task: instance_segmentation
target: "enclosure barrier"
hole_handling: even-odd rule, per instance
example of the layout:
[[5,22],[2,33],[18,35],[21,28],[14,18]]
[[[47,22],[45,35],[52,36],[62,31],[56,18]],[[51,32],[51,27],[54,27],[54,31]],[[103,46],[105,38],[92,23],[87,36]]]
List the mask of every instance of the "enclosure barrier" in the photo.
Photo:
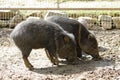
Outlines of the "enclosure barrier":
[[[117,18],[116,17],[112,19],[112,17],[110,17],[109,21],[108,18],[110,16],[106,17],[108,16],[104,16],[105,19],[102,20],[97,18],[99,18],[99,15],[97,15],[96,16],[97,11],[113,11],[115,10],[119,11],[120,9],[120,8],[62,8],[58,6],[54,8],[47,8],[31,7],[18,7],[14,8],[16,7],[12,8],[14,7],[9,8],[5,7],[1,8],[3,7],[0,7],[0,11],[2,11],[4,12],[3,13],[0,12],[0,27],[7,27],[11,28],[16,26],[18,23],[31,16],[33,17],[37,17],[44,18],[47,12],[47,11],[51,10],[52,11],[61,11],[65,13],[71,11],[69,12],[74,12],[74,14],[68,14],[67,13],[68,17],[78,19],[76,20],[80,19],[79,21],[81,21],[81,15],[83,17],[87,17],[87,18],[82,18],[82,22],[83,20],[84,19],[85,24],[87,24],[89,30],[90,29],[94,29],[99,28],[94,24],[97,24],[97,26],[101,26],[105,29],[111,29],[115,27],[118,28],[120,28],[119,23],[120,25],[120,18],[115,19]],[[17,11],[28,11],[32,14],[26,15],[28,16],[23,17],[23,15],[14,13]],[[87,14],[82,13],[84,14],[82,15],[76,12],[81,12],[83,11],[85,12],[90,11],[96,11],[96,12],[94,12],[91,14],[90,15],[86,13]],[[8,13],[3,11],[6,11],[7,10],[14,11],[11,13],[12,12]],[[115,13],[115,17],[117,15],[117,17],[120,16],[120,14],[116,14]],[[30,12],[34,11],[33,12],[33,13]],[[117,24],[116,22],[117,19]],[[54,13],[53,15],[55,15]],[[39,12],[36,12],[37,11]],[[92,19],[93,18],[95,19]],[[116,20],[113,20],[114,19]]]
[[0,10],[120,10],[120,8],[36,8],[30,7],[32,8],[28,7],[30,8],[0,8]]

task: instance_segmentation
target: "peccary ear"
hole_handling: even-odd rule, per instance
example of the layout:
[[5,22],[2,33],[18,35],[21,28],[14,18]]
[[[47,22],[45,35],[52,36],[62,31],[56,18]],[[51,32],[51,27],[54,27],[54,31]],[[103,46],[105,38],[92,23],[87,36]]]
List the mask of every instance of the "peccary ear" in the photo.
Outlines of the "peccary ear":
[[65,42],[69,42],[69,38],[66,34],[64,37],[64,40]]
[[88,39],[93,39],[94,37],[94,35],[93,34],[89,34],[88,37]]

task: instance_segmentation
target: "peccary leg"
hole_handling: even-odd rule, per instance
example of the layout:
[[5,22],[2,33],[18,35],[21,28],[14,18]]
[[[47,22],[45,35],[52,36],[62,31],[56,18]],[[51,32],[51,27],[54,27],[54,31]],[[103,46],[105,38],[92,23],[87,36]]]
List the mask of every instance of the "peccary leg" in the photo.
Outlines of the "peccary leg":
[[100,54],[96,55],[90,55],[94,58],[92,59],[96,61],[103,59],[98,55]]
[[26,67],[30,70],[34,69],[33,68],[33,67],[29,61],[28,58],[29,57],[23,56],[24,63]]
[[52,57],[50,56],[48,51],[49,50],[45,49],[46,54],[50,61],[53,63]]
[[93,58],[92,59],[96,61],[101,60],[102,59],[99,54],[100,53],[92,54],[86,52],[87,54],[92,56]]
[[26,67],[30,70],[34,69],[33,68],[33,67],[30,62],[29,63],[28,57],[32,49],[27,49],[29,48],[25,49],[22,49],[22,54],[24,63]]
[[59,63],[57,56],[54,50],[50,49],[45,49],[46,53],[47,56],[54,65],[58,65]]
[[80,47],[78,45],[76,49],[77,51],[77,56],[78,58],[82,58],[82,51]]

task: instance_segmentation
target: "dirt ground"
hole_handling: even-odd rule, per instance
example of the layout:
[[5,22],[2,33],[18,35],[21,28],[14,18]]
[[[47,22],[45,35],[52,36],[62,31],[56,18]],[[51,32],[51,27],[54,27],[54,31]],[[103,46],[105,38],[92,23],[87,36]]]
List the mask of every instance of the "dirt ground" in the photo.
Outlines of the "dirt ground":
[[46,56],[44,49],[41,49],[33,50],[30,55],[29,58],[30,61],[35,68],[33,71],[29,71],[25,66],[23,62],[21,53],[18,48],[17,48],[9,37],[9,35],[11,31],[10,29],[0,29],[0,80],[120,80],[120,29],[114,30],[109,30],[103,31],[105,30],[99,30],[93,31],[95,34],[99,44],[99,52],[103,60],[97,61],[91,60],[91,56],[87,55],[86,54],[87,59],[83,60],[80,60],[78,64],[76,65],[69,65],[63,63],[65,62],[61,62],[59,67],[55,66],[53,66]]

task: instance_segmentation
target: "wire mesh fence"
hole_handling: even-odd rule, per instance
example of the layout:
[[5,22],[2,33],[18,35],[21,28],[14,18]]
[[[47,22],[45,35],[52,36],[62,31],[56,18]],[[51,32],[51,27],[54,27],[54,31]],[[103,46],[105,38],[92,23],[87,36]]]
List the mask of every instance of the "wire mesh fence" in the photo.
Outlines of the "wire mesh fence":
[[88,26],[93,27],[94,25],[97,26],[104,27],[109,26],[111,26],[107,29],[116,28],[114,27],[119,28],[120,20],[120,11],[118,10],[106,10],[108,11],[104,10],[106,11],[100,10],[91,10],[93,11],[89,10],[18,10],[15,12],[14,12],[10,10],[2,10],[0,13],[0,27],[4,28],[8,27],[6,28],[13,28],[19,23],[24,20],[25,20],[30,17],[34,17],[42,19],[44,19],[49,16],[56,15],[62,16],[75,19],[81,22],[82,21],[87,22]]
[[95,7],[100,8],[104,7],[102,8],[120,8],[119,5],[119,0],[0,0],[0,7],[3,8],[24,8],[22,7],[29,8],[33,8],[31,7],[38,8],[93,8]]
[[[98,26],[106,25],[111,27],[107,28],[108,29],[114,28],[114,26],[118,26],[116,27],[119,28],[119,24],[120,8],[119,4],[120,2],[119,0],[85,0],[0,0],[0,27],[7,27],[12,28],[14,27],[20,22],[27,19],[29,17],[38,17],[43,19],[48,16],[54,15],[58,15],[65,16],[71,18],[77,19],[77,20],[81,21],[81,19],[86,21],[88,24],[88,26],[90,26],[94,24]],[[99,16],[101,15],[106,15],[103,20],[99,19],[100,18]],[[115,22],[117,21],[118,23]],[[116,18],[117,16],[117,20]]]
[[9,33],[12,31],[4,29],[0,29],[0,51],[3,47],[7,47],[7,48],[11,46],[11,40],[9,38]]

